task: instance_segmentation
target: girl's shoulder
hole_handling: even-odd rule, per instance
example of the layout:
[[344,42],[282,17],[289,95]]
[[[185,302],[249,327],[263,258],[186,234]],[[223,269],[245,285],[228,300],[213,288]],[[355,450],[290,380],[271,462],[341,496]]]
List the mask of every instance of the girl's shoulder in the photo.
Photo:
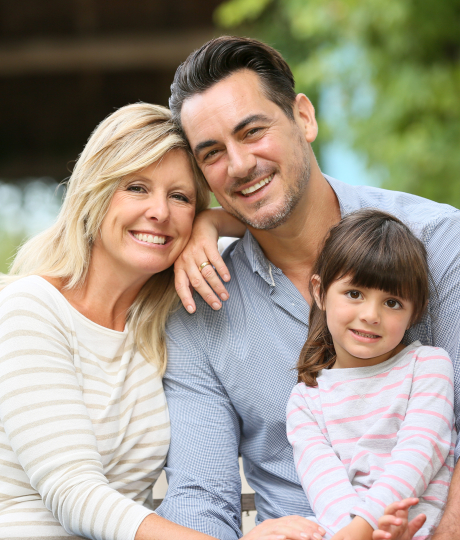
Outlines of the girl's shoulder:
[[415,342],[408,352],[414,362],[414,370],[419,371],[423,371],[435,373],[442,373],[453,374],[453,365],[450,357],[447,351],[442,348],[438,347],[422,345],[418,342]]

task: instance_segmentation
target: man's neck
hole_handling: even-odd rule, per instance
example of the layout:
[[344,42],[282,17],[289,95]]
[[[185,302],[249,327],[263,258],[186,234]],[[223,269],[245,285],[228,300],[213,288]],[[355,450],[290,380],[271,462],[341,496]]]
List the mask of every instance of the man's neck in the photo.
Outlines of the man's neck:
[[268,230],[249,229],[258,242],[267,258],[289,278],[310,304],[309,285],[310,277],[325,236],[331,227],[340,221],[341,217],[339,203],[336,194],[317,167],[312,172],[305,194],[286,223],[274,229]]

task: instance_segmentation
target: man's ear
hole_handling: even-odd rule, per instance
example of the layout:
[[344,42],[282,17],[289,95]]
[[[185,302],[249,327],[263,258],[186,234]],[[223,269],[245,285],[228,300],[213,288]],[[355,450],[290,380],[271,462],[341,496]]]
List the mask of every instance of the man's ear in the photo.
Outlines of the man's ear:
[[320,299],[320,290],[321,280],[320,278],[317,274],[313,274],[311,278],[312,287],[313,291],[313,295],[315,302],[317,305],[319,309],[324,310],[323,305]]
[[303,94],[297,94],[294,107],[294,115],[304,134],[305,138],[308,143],[312,143],[316,139],[318,132],[318,127],[315,115],[315,110],[310,100]]

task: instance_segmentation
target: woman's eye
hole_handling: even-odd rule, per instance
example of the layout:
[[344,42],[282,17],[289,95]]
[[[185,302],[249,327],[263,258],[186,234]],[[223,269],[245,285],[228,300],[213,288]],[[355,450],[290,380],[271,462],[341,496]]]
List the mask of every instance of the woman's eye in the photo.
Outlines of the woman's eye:
[[137,185],[131,185],[126,189],[129,191],[137,193],[143,193],[145,192],[145,188],[143,186]]
[[348,291],[346,294],[349,298],[354,299],[356,300],[361,298],[361,294],[360,292],[355,290],[350,290],[352,291]]
[[390,299],[386,301],[385,304],[392,309],[398,309],[402,308],[402,306],[400,302],[394,299]]
[[173,193],[172,198],[173,198],[180,201],[185,202],[189,202],[189,198],[186,196],[182,194],[178,193],[174,194]]

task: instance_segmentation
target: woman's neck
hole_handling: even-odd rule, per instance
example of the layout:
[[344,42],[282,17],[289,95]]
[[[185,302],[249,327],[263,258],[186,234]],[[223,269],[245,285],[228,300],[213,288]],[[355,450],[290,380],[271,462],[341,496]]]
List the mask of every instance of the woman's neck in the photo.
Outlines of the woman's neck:
[[91,260],[87,274],[82,284],[72,289],[65,289],[66,281],[62,278],[42,277],[58,289],[70,304],[85,317],[101,326],[118,331],[124,330],[129,309],[135,300],[141,288],[149,278],[149,276],[133,276],[129,272],[116,271],[105,260],[100,260],[95,251]]

